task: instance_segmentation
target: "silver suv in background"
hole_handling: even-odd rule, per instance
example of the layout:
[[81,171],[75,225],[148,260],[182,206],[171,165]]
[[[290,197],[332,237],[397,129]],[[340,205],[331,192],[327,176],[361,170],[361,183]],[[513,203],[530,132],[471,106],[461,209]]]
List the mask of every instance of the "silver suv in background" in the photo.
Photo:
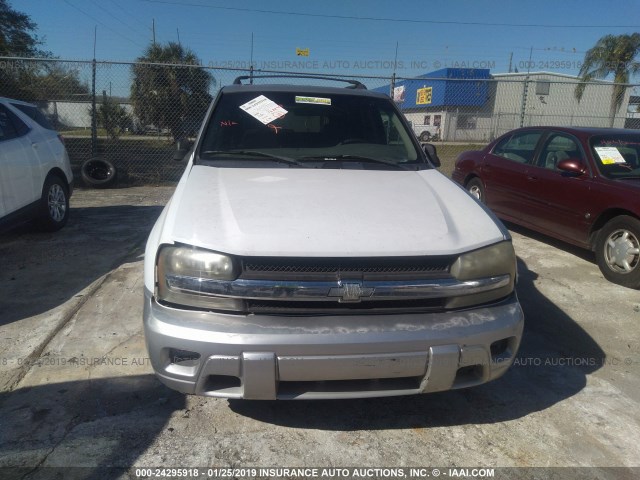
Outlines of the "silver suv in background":
[[433,167],[438,162],[433,145],[421,148],[400,111],[386,95],[369,91],[354,80],[349,88],[278,85],[246,85],[238,78],[236,84],[222,88],[212,105],[198,137],[187,156],[187,166],[173,196],[150,233],[145,254],[144,329],[152,366],[163,383],[182,392],[207,396],[253,399],[326,399],[417,394],[478,385],[501,376],[513,362],[523,330],[523,314],[515,293],[516,259],[509,233],[483,206]]
[[51,231],[58,230],[66,224],[69,214],[69,198],[73,189],[73,177],[67,152],[61,138],[41,111],[34,105],[21,101],[0,97],[0,228],[24,219],[37,219],[43,229]]

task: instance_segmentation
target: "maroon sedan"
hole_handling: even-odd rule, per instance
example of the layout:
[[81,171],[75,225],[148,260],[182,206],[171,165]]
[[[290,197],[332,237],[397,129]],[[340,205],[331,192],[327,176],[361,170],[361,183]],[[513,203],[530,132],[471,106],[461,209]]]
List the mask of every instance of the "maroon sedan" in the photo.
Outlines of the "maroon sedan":
[[518,224],[575,245],[595,251],[598,266],[608,280],[632,288],[640,288],[640,130],[549,127],[529,127],[512,131],[491,142],[484,150],[463,152],[457,159],[453,178],[504,220]]

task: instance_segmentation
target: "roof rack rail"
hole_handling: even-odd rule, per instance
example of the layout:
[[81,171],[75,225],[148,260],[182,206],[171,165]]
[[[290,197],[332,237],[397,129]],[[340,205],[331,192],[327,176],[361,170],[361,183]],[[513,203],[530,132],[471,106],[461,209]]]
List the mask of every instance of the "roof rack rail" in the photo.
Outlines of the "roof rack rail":
[[249,80],[267,78],[301,78],[312,79],[329,80],[348,83],[351,85],[345,88],[362,89],[368,89],[365,85],[360,82],[356,80],[345,79],[339,78],[322,76],[306,75],[261,75],[257,76],[246,75],[236,77],[233,83],[235,85],[243,85],[241,80]]

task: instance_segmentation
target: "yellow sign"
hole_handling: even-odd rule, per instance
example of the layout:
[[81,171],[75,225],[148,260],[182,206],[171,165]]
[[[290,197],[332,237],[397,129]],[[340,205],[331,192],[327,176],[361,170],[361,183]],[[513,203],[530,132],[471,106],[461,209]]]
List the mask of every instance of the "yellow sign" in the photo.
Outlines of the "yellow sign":
[[432,87],[425,87],[417,90],[416,105],[422,105],[431,104],[432,100]]
[[296,48],[296,55],[299,56],[309,57],[310,52],[309,48],[304,49]]

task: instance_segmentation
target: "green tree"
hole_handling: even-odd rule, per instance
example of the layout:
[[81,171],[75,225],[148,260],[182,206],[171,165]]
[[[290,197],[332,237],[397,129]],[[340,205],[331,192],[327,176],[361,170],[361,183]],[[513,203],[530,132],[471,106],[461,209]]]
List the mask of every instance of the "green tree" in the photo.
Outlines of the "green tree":
[[[594,46],[586,52],[579,75],[584,82],[603,79],[613,74],[614,85],[611,99],[610,114],[611,127],[614,123],[616,112],[620,109],[630,77],[640,72],[640,64],[636,59],[640,51],[640,33],[632,33],[634,34],[606,35],[599,39]],[[586,85],[585,83],[581,83],[576,86],[575,97],[580,101],[583,95]]]
[[154,125],[160,129],[168,128],[175,140],[180,139],[191,131],[193,127],[201,122],[212,99],[208,89],[214,83],[214,79],[206,70],[199,66],[200,62],[194,53],[178,44],[170,42],[166,45],[154,44],[149,46],[133,67],[133,80],[131,90],[131,99],[135,115],[143,125]]
[[50,53],[40,50],[39,47],[42,43],[35,33],[37,26],[30,18],[29,16],[13,9],[7,0],[0,0],[0,56],[31,57],[39,56],[37,57],[50,56]]
[[[81,82],[77,71],[69,69],[54,61],[52,53],[41,49],[42,42],[36,34],[37,26],[28,15],[14,10],[7,0],[0,0],[0,56],[17,58],[13,60],[5,60],[0,71],[0,96],[4,96],[28,101],[45,102],[53,97],[60,99],[73,95],[76,99],[78,94],[88,94],[88,87]],[[51,59],[51,61],[35,61],[16,59],[29,57]]]
[[98,106],[97,111],[97,116],[98,124],[107,131],[107,133],[111,139],[117,139],[121,133],[131,126],[132,122],[131,116],[124,107],[109,97],[105,96],[101,105]]

